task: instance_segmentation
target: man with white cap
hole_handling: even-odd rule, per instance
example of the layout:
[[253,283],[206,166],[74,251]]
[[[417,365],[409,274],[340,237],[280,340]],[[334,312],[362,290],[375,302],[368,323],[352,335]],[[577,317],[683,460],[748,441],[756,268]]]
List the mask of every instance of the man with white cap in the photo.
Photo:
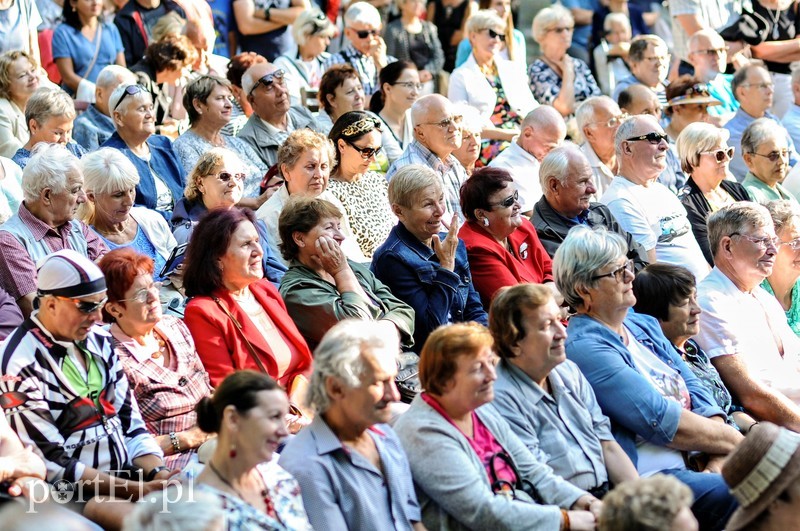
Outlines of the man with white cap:
[[[114,352],[111,336],[97,325],[101,320],[101,309],[107,300],[105,280],[101,271],[93,262],[75,251],[67,249],[50,254],[38,263],[36,310],[9,336],[0,349],[3,376],[0,380],[0,404],[11,426],[25,445],[30,445],[45,462],[48,482],[88,482],[83,491],[135,500],[151,491],[160,490],[171,473],[163,464],[163,452],[147,430],[120,363]],[[127,480],[120,471],[141,469],[141,476],[133,472]]]

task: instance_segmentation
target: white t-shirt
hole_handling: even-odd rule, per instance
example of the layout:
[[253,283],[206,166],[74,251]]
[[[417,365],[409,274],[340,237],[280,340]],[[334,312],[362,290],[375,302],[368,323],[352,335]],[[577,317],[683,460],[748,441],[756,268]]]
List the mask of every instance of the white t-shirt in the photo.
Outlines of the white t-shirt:
[[489,166],[505,169],[509,172],[519,193],[519,200],[523,213],[532,210],[536,202],[540,200],[543,194],[539,176],[540,163],[536,158],[521,147],[514,141],[494,159],[490,162]]
[[636,184],[623,177],[617,175],[606,192],[601,198],[601,202],[607,205],[623,229],[629,233],[647,250],[655,248],[657,261],[686,267],[693,273],[698,282],[708,274],[709,267],[693,234],[686,210],[677,197],[663,185],[655,181],[646,186]]

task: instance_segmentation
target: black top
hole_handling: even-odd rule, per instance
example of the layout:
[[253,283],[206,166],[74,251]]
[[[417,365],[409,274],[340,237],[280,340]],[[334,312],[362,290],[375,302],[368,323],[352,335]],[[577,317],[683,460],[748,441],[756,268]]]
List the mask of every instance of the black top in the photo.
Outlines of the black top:
[[433,22],[438,30],[438,34],[445,56],[444,70],[451,73],[455,66],[455,61],[458,43],[452,46],[451,41],[453,34],[461,28],[468,5],[470,0],[463,0],[457,7],[447,7],[443,5],[442,0],[434,0],[435,14]]

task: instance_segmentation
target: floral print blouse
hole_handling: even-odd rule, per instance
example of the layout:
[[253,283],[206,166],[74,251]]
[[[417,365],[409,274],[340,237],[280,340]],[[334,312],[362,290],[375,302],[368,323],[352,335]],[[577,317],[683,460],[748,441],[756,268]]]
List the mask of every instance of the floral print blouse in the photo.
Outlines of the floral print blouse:
[[[562,87],[562,79],[543,59],[537,59],[530,66],[528,70],[531,90],[535,99],[542,104],[551,104],[558,96]],[[573,58],[575,72],[574,89],[576,105],[592,96],[601,96],[601,91],[587,64],[579,59]]]
[[[511,107],[508,101],[498,73],[495,65],[491,74],[486,75],[486,79],[494,90],[497,96],[495,108],[490,118],[490,120],[495,127],[502,129],[513,129],[521,127],[522,118]],[[481,143],[481,148],[479,157],[476,163],[476,167],[482,167],[487,165],[500,153],[510,145],[510,141],[484,139]]]

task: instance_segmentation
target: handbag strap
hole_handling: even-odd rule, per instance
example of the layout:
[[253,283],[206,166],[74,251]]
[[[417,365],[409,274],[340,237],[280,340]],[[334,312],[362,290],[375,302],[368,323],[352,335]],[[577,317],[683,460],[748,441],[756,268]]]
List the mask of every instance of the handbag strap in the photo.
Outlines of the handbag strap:
[[95,34],[96,42],[96,47],[93,58],[86,69],[84,73],[81,77],[86,79],[90,73],[95,65],[97,60],[99,56],[99,52],[101,47],[102,41],[103,28],[102,23],[98,23],[96,35]]
[[218,297],[212,297],[215,302],[231,320],[239,334],[242,338],[247,346],[249,352],[256,362],[261,372],[268,374],[268,372],[260,359],[256,353],[254,348],[244,333],[241,325],[238,320],[234,317]]
[[145,48],[149,45],[149,39],[146,31],[144,26],[142,17],[139,11],[134,11],[132,17],[134,20],[135,24],[139,31],[143,39]]

